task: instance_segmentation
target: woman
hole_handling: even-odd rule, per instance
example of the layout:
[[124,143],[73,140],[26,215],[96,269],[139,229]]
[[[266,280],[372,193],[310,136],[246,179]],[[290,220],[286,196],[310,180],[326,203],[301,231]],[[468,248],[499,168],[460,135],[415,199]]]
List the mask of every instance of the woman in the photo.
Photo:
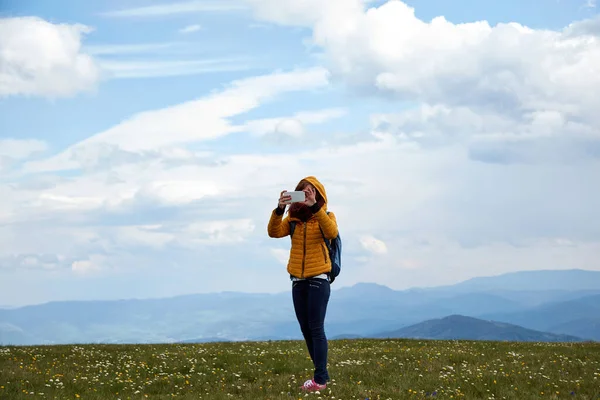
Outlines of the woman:
[[329,378],[327,367],[328,344],[324,329],[324,321],[330,294],[330,283],[327,275],[331,270],[331,263],[324,237],[331,240],[339,234],[335,214],[327,212],[327,196],[323,186],[313,175],[300,180],[295,190],[306,192],[306,201],[291,204],[287,217],[283,218],[286,206],[292,198],[285,191],[281,192],[277,208],[272,211],[268,227],[268,235],[273,238],[280,238],[290,235],[291,229],[290,222],[296,222],[291,241],[290,257],[287,266],[292,282],[292,295],[295,312],[311,358],[315,367],[313,379],[307,380],[301,388],[306,391],[316,391],[325,389]]

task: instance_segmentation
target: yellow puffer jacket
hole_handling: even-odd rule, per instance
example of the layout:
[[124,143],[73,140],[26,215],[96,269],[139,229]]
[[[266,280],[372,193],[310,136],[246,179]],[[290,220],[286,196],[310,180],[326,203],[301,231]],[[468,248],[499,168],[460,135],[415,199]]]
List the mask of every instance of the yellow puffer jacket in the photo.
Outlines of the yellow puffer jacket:
[[281,238],[290,235],[290,221],[296,221],[296,226],[293,234],[287,270],[289,274],[298,278],[306,278],[316,276],[331,271],[331,264],[327,248],[323,236],[331,240],[338,236],[338,229],[335,215],[331,212],[327,215],[327,199],[324,187],[314,176],[304,178],[311,183],[323,197],[325,204],[306,222],[287,216],[279,215],[276,209],[272,211],[267,230],[270,237],[275,238]]

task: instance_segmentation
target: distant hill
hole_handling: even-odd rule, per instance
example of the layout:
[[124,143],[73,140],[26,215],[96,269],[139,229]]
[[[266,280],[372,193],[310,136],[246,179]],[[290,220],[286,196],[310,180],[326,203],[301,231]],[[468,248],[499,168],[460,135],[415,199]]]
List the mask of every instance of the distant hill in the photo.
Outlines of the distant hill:
[[13,324],[7,322],[3,322],[0,318],[0,344],[6,343],[7,344],[13,343],[18,344],[24,344],[29,342],[33,340],[30,336],[19,327]]
[[471,316],[475,316],[483,313],[504,312],[515,312],[523,309],[524,304],[518,301],[511,299],[510,296],[504,296],[482,292],[474,292],[472,293],[462,293],[449,295],[431,302],[431,304],[436,304],[443,307],[446,312],[445,315],[454,314],[462,314]]
[[596,290],[532,290],[528,291],[524,290],[491,290],[483,292],[475,292],[490,294],[509,299],[519,304],[521,309],[526,308],[532,308],[547,304],[579,299],[587,296],[600,295],[600,289]]
[[331,337],[331,340],[339,340],[346,339],[344,340],[353,339],[359,339],[363,338],[363,336],[351,334],[340,334],[342,335],[337,335],[333,337]]
[[545,342],[574,342],[583,340],[575,336],[554,334],[528,329],[515,325],[505,323],[490,321],[485,321],[480,319],[458,315],[452,315],[447,317],[439,319],[429,320],[394,331],[381,333],[375,336],[378,338],[405,338],[451,340],[475,340]]
[[554,332],[572,335],[595,341],[600,341],[600,318],[596,317],[590,318],[580,318],[559,324],[550,326],[548,330],[550,332]]
[[437,290],[449,290],[455,292],[505,291],[573,291],[600,290],[600,272],[587,270],[575,269],[568,270],[547,270],[525,271],[507,273],[495,276],[479,277],[470,279],[456,285],[439,287]]
[[[451,315],[459,315],[488,320],[500,321],[534,330],[590,338],[600,341],[600,333],[594,329],[600,316],[600,284],[594,288],[590,283],[596,282],[600,272],[574,270],[564,271],[539,271],[473,279],[453,286],[397,291],[385,286],[371,283],[362,283],[349,287],[339,287],[334,283],[327,313],[326,326],[328,337],[368,337]],[[72,301],[54,302],[11,309],[0,309],[0,344],[137,343],[167,343],[187,341],[242,340],[301,339],[289,291],[277,294],[225,293],[196,294],[159,299],[104,301]],[[557,276],[566,282],[563,289],[558,289]],[[483,286],[474,283],[485,282]]]
[[497,320],[520,325],[528,328],[558,333],[572,334],[577,333],[585,338],[593,340],[600,340],[600,329],[598,329],[598,321],[600,321],[600,295],[594,295],[592,296],[586,296],[573,300],[557,302],[552,302],[536,307],[518,312],[506,313],[494,313],[486,314],[485,318]]

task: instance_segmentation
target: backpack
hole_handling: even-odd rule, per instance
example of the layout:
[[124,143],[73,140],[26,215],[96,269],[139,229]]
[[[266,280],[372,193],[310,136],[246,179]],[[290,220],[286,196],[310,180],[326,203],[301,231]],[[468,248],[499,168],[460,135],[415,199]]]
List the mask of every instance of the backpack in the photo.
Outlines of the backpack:
[[[330,273],[327,274],[329,278],[330,283],[333,283],[335,279],[341,271],[341,259],[342,243],[341,238],[339,234],[332,240],[326,239],[321,229],[326,246],[327,246],[329,255],[332,268]],[[292,221],[290,223],[290,237],[292,237],[296,226],[296,222]],[[329,214],[329,211],[326,212]]]

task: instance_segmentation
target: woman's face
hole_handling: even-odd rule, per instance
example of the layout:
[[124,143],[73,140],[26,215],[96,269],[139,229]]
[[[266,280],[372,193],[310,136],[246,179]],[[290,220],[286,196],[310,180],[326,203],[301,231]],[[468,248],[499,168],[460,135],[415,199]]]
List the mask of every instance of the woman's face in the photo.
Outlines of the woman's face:
[[317,191],[315,187],[311,184],[307,184],[302,190],[305,192],[306,196],[306,203],[311,204],[317,201]]

